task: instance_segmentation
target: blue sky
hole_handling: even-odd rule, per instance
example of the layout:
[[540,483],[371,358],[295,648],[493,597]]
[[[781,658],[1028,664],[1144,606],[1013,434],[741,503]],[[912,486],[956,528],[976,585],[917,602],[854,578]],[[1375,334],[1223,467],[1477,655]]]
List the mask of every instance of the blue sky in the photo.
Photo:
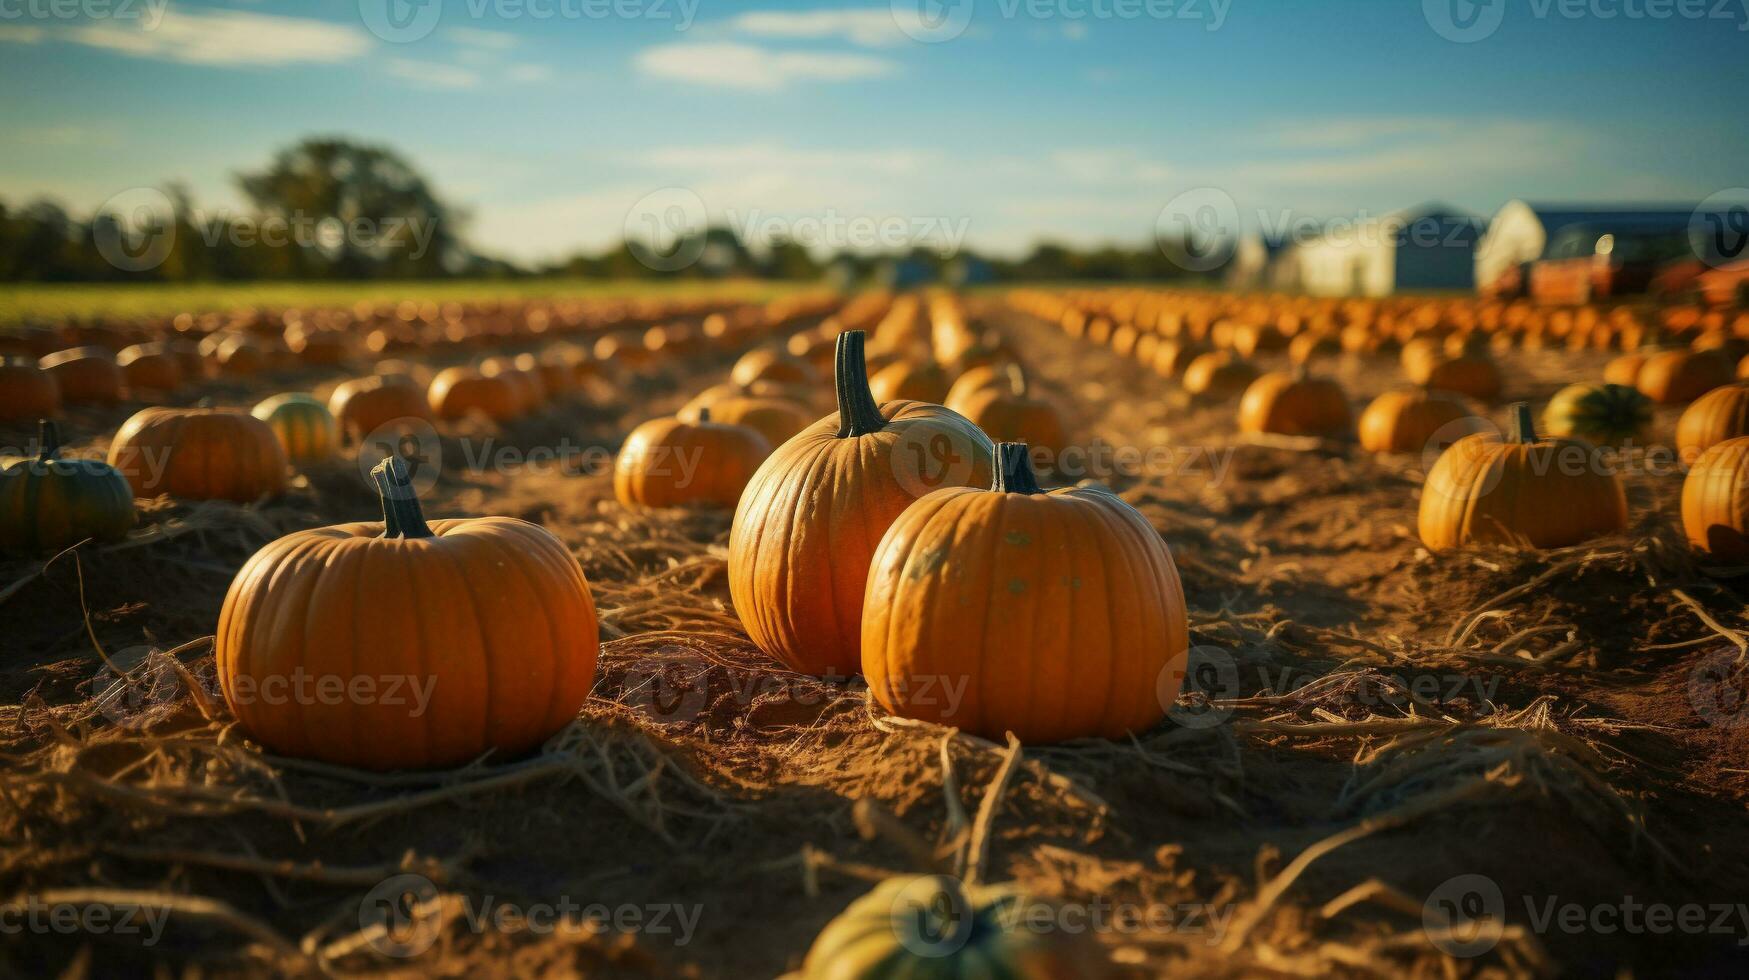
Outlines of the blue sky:
[[[1487,214],[1512,197],[1585,201],[1694,200],[1749,181],[1744,95],[1749,85],[1749,0],[1397,0],[946,0],[921,0],[956,36],[930,43],[915,0],[827,6],[802,0],[427,0],[409,12],[437,19],[417,41],[374,30],[385,0],[0,0],[0,198],[12,203],[46,194],[81,212],[130,189],[179,179],[208,207],[239,207],[232,176],[306,134],[346,134],[400,149],[471,215],[466,236],[487,250],[531,260],[615,241],[652,192],[678,188],[736,227],[799,219],[900,223],[921,236],[950,228],[972,247],[1013,254],[1042,239],[1144,242],[1163,207],[1182,194],[1212,187],[1235,200],[1245,223],[1383,212],[1434,198]],[[1464,42],[1447,35],[1474,14],[1485,36]]]

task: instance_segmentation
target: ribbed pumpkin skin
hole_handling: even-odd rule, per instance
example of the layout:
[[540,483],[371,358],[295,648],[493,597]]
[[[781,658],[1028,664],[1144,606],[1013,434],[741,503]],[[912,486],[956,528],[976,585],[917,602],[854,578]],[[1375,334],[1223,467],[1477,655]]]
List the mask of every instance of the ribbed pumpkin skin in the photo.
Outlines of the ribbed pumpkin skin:
[[1683,462],[1691,464],[1708,448],[1726,440],[1749,434],[1749,382],[1737,382],[1718,387],[1698,398],[1683,411],[1676,428],[1676,440],[1679,456]]
[[[599,645],[597,617],[584,574],[561,542],[538,526],[510,517],[431,521],[434,537],[384,539],[382,523],[347,524],[294,533],[269,544],[249,560],[233,582],[222,607],[215,643],[218,677],[232,711],[249,734],[274,752],[378,771],[457,765],[494,748],[507,757],[534,748],[573,719],[591,688]],[[269,677],[284,687],[300,672],[304,677],[373,678],[378,697],[325,704],[315,698],[270,698]],[[412,682],[430,685],[430,704],[417,717]],[[388,703],[389,677],[412,678],[400,688],[401,705]]]
[[126,421],[111,442],[108,461],[126,476],[138,497],[153,497],[166,493],[182,499],[222,499],[245,503],[285,488],[287,459],[277,436],[267,424],[247,414],[233,410],[147,408]]
[[1734,379],[1734,366],[1728,357],[1716,351],[1671,350],[1658,353],[1649,357],[1637,372],[1635,386],[1659,405],[1689,403],[1717,387],[1731,383]]
[[684,421],[697,421],[701,408],[708,409],[711,420],[725,424],[745,426],[759,432],[774,449],[804,430],[813,420],[813,415],[802,407],[786,399],[766,397],[736,396],[718,399],[706,405],[690,403],[676,415]]
[[1020,980],[1101,980],[1111,974],[1103,954],[1084,932],[1029,927],[1031,900],[1011,887],[966,885],[948,876],[907,876],[887,879],[853,903],[822,930],[807,953],[796,980]]
[[1681,500],[1681,512],[1685,533],[1692,546],[1719,559],[1736,562],[1749,561],[1749,437],[1737,437],[1714,444],[1699,454],[1685,480]]
[[1337,438],[1347,436],[1355,422],[1345,394],[1337,383],[1327,378],[1298,378],[1287,372],[1271,372],[1260,377],[1247,387],[1241,399],[1238,412],[1238,424],[1241,432]]
[[1651,440],[1652,403],[1644,394],[1632,387],[1613,384],[1580,384],[1568,385],[1553,396],[1542,414],[1541,431],[1558,438],[1578,438],[1599,446],[1620,448],[1631,443],[1643,447]]
[[110,404],[120,401],[125,382],[124,375],[112,352],[105,347],[87,346],[64,350],[47,355],[40,359],[39,365],[54,376],[60,391],[61,398],[67,403],[93,403]]
[[694,506],[734,508],[751,475],[771,453],[771,444],[753,428],[710,421],[686,422],[673,417],[646,421],[630,433],[615,461],[614,486],[617,499],[627,506],[663,507]]
[[441,372],[432,381],[428,394],[430,408],[437,417],[448,420],[461,419],[475,413],[483,414],[495,422],[511,421],[521,413],[526,393],[506,376],[487,377],[472,369],[454,366]]
[[0,421],[14,421],[55,416],[59,413],[61,406],[59,386],[53,374],[26,360],[0,360]]
[[909,401],[891,401],[878,408],[887,427],[870,434],[840,438],[837,411],[812,425],[773,453],[755,473],[743,493],[731,529],[729,567],[731,593],[737,611],[751,638],[761,649],[794,670],[817,675],[853,676],[860,668],[860,618],[870,559],[891,522],[917,499],[900,476],[913,461],[895,460],[895,451],[926,449],[944,437],[954,452],[968,458],[964,482],[987,486],[992,472],[990,439],[964,418],[940,406]]
[[417,384],[397,377],[373,376],[341,382],[331,394],[328,407],[340,432],[357,440],[382,427],[401,420],[430,421],[432,413],[424,392]]
[[1385,392],[1373,400],[1362,413],[1358,425],[1359,443],[1369,452],[1418,453],[1427,449],[1441,430],[1473,415],[1465,404],[1454,395],[1436,391],[1413,390]]
[[1619,478],[1596,460],[1596,447],[1573,440],[1552,440],[1523,444],[1503,441],[1489,433],[1463,437],[1443,454],[1425,479],[1418,519],[1420,539],[1432,552],[1475,544],[1527,545],[1537,549],[1562,547],[1625,529],[1627,522],[1626,496]]
[[291,463],[301,464],[326,460],[332,457],[338,441],[334,419],[326,407],[311,395],[300,393],[286,393],[271,397],[255,406],[251,414],[267,424],[274,432]]
[[[892,713],[947,725],[1000,742],[1010,730],[1025,743],[1048,743],[1083,737],[1115,738],[1152,728],[1166,713],[1159,686],[1163,673],[1175,664],[1181,677],[1188,644],[1187,617],[1180,579],[1165,543],[1141,515],[1114,495],[1099,488],[1069,488],[1038,495],[951,488],[931,493],[906,510],[890,527],[875,555],[863,604],[861,665],[873,696]],[[957,705],[945,691],[964,689]]]
[[113,468],[93,459],[37,458],[0,468],[0,551],[28,554],[52,554],[87,538],[110,542],[122,538],[135,524],[134,493],[124,477]]

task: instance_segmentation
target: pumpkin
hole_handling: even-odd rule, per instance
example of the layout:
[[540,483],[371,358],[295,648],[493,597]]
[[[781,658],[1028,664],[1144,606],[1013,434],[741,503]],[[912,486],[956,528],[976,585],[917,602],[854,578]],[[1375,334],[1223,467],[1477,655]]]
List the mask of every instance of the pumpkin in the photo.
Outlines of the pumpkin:
[[1158,375],[1168,378],[1174,377],[1187,370],[1189,364],[1197,358],[1211,351],[1206,345],[1186,340],[1167,340],[1158,345],[1153,352],[1150,365]]
[[939,403],[945,398],[950,387],[950,382],[943,368],[931,360],[900,359],[882,368],[870,379],[869,387],[877,404],[897,400]]
[[1692,464],[1704,450],[1717,443],[1749,434],[1749,381],[1737,381],[1715,388],[1698,398],[1684,409],[1677,423],[1675,435],[1679,458],[1686,464]]
[[1503,386],[1502,374],[1496,363],[1488,355],[1473,353],[1454,357],[1436,355],[1417,362],[1417,367],[1407,372],[1412,382],[1426,387],[1449,391],[1485,401],[1490,401],[1498,397]]
[[59,351],[42,357],[38,362],[41,368],[54,376],[63,401],[70,403],[115,403],[121,400],[125,379],[113,353],[105,347],[85,346]]
[[[1103,487],[1078,487],[1045,492],[1036,483],[1025,444],[1004,442],[999,448],[999,472],[989,491],[952,487],[932,492],[905,510],[888,529],[873,557],[862,612],[862,669],[873,697],[894,714],[934,722],[997,740],[1010,731],[1027,744],[1140,733],[1158,723],[1176,698],[1188,650],[1187,611],[1178,573],[1164,541],[1141,514]],[[961,691],[957,700],[941,697],[943,690]]]
[[126,476],[137,497],[154,497],[164,493],[183,499],[222,499],[246,503],[284,488],[288,460],[276,434],[268,424],[242,411],[204,408],[148,408],[135,414],[121,426],[110,445],[108,461]]
[[1736,375],[1738,379],[1749,379],[1749,355],[1745,355],[1737,364]]
[[1021,368],[1012,364],[1007,367],[1007,385],[1003,387],[986,387],[967,397],[962,408],[955,409],[994,440],[1001,442],[1026,442],[1055,458],[1067,446],[1065,421],[1061,412],[1050,400],[1033,394]]
[[1320,360],[1341,354],[1343,350],[1338,338],[1329,333],[1319,332],[1305,332],[1294,336],[1288,346],[1288,355],[1291,362],[1297,364],[1308,364],[1315,360]]
[[374,431],[393,424],[430,421],[432,412],[424,390],[413,381],[399,376],[374,375],[341,382],[331,393],[328,408],[339,432],[356,441],[361,441]]
[[1554,437],[1581,439],[1598,446],[1622,448],[1628,445],[1646,445],[1650,439],[1652,419],[1652,402],[1635,388],[1623,385],[1578,383],[1564,387],[1551,398],[1541,417],[1542,431]]
[[875,402],[869,388],[862,331],[846,331],[837,340],[835,378],[838,411],[819,420],[773,452],[752,477],[740,499],[731,528],[728,563],[731,595],[738,614],[754,644],[792,669],[806,673],[849,677],[859,669],[862,602],[871,556],[891,522],[919,496],[941,486],[982,485],[990,479],[992,447],[988,437],[961,416],[941,406],[908,401]]
[[1749,492],[1749,436],[1738,436],[1711,445],[1698,455],[1684,481],[1681,499],[1681,515],[1686,536],[1693,547],[1722,560],[1740,563],[1749,562]]
[[1005,365],[988,364],[976,366],[959,375],[941,404],[963,415],[963,407],[972,396],[985,389],[1006,390],[1012,385]]
[[882,882],[826,925],[811,946],[794,980],[946,980],[1001,977],[1010,980],[1101,980],[1111,974],[1104,955],[1084,931],[1036,928],[1037,913],[1055,914],[1049,907],[1009,886],[966,884],[948,875],[893,877]]
[[287,351],[301,363],[310,366],[333,366],[341,363],[351,354],[351,342],[349,336],[342,331],[300,327],[285,329],[284,340]]
[[1243,393],[1261,374],[1257,367],[1227,349],[1203,354],[1193,359],[1185,369],[1180,384],[1184,391],[1196,398],[1211,401],[1222,401]]
[[256,405],[252,411],[254,417],[267,423],[278,439],[289,461],[295,465],[327,460],[333,455],[338,443],[335,419],[326,407],[313,396],[302,393],[284,393],[269,398]]
[[502,357],[485,358],[479,365],[479,374],[489,378],[500,377],[508,381],[518,394],[518,415],[530,414],[541,409],[546,402],[546,392],[536,372],[525,369],[512,358]]
[[1657,353],[1647,359],[1636,375],[1634,386],[1658,404],[1667,405],[1691,402],[1707,392],[1734,380],[1734,366],[1729,358],[1717,351],[1670,350]]
[[665,417],[645,422],[630,433],[615,460],[614,485],[616,498],[626,506],[667,507],[679,506],[734,507],[753,472],[771,454],[772,444],[754,428],[714,421],[707,407],[697,412],[697,422]]
[[1420,539],[1432,552],[1474,544],[1501,544],[1539,548],[1565,547],[1599,535],[1622,531],[1628,522],[1623,484],[1591,444],[1575,440],[1537,438],[1528,403],[1513,405],[1511,435],[1504,441],[1486,432],[1460,438],[1442,455],[1425,478],[1418,518]]
[[222,375],[233,377],[247,377],[255,375],[271,366],[271,353],[260,341],[249,335],[239,333],[227,335],[215,334],[207,339],[212,343],[210,348],[203,342],[203,353]]
[[116,356],[116,363],[122,370],[125,383],[130,392],[151,391],[166,393],[175,391],[181,385],[184,374],[184,360],[165,343],[142,343],[123,348]]
[[39,455],[0,469],[0,551],[28,554],[55,554],[83,540],[113,541],[122,538],[135,524],[134,494],[123,474],[99,460],[59,458],[59,435],[54,423],[44,419],[40,424]]
[[[1369,452],[1422,453],[1429,449],[1443,450],[1457,439],[1478,431],[1481,424],[1461,398],[1455,394],[1422,388],[1384,393],[1375,398],[1362,413],[1358,425],[1359,443]],[[1465,419],[1472,423],[1460,425]]]
[[59,414],[61,402],[59,385],[54,375],[40,367],[35,361],[22,358],[0,359],[0,421],[17,421]]
[[503,376],[486,376],[474,368],[458,366],[443,370],[432,380],[428,393],[428,401],[432,412],[441,419],[461,419],[477,413],[497,422],[510,421],[518,416],[525,401],[525,389],[518,387],[510,378]]
[[1292,372],[1272,372],[1261,376],[1246,388],[1239,405],[1238,422],[1240,431],[1255,434],[1266,433],[1297,436],[1344,437],[1351,431],[1354,423],[1352,412],[1342,388],[1333,380],[1309,376],[1302,364]]
[[[493,751],[500,758],[530,751],[572,721],[591,689],[599,647],[599,626],[588,583],[566,546],[542,527],[509,517],[426,521],[399,456],[391,456],[372,471],[384,508],[384,522],[352,523],[298,532],[269,543],[242,567],[224,599],[215,640],[217,674],[224,697],[245,732],[276,753],[372,770],[453,766]],[[345,691],[345,697],[318,697],[324,689]]]
[[706,404],[688,403],[676,416],[684,421],[700,421],[707,415],[716,422],[752,428],[763,436],[772,448],[779,446],[811,424],[814,419],[813,414],[796,403],[780,398],[737,396],[717,399]]
[[782,349],[760,348],[748,352],[738,359],[731,370],[730,382],[745,388],[759,381],[774,382],[780,384],[814,386],[820,379],[810,364]]

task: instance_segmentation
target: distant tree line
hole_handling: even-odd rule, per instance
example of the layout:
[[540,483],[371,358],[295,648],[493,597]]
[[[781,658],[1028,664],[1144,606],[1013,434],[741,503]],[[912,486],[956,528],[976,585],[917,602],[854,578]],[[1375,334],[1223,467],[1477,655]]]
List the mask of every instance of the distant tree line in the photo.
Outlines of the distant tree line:
[[[884,254],[846,251],[821,259],[796,242],[777,240],[753,248],[728,227],[712,227],[655,255],[648,246],[630,241],[540,267],[525,267],[476,253],[463,240],[466,213],[440,199],[420,172],[394,151],[341,139],[313,138],[283,150],[260,171],[238,174],[237,185],[249,206],[243,213],[201,209],[182,187],[140,188],[115,197],[89,219],[79,220],[53,201],[39,200],[15,207],[0,200],[0,282],[153,282],[550,277],[605,279],[693,277],[747,277],[806,281],[827,278],[846,285],[878,281],[901,286],[927,281],[1174,279],[1187,276],[1158,249],[1106,247],[1086,251],[1043,242],[1017,261],[983,257],[965,250],[946,255],[925,246]],[[688,259],[677,268],[662,259],[678,254]]]

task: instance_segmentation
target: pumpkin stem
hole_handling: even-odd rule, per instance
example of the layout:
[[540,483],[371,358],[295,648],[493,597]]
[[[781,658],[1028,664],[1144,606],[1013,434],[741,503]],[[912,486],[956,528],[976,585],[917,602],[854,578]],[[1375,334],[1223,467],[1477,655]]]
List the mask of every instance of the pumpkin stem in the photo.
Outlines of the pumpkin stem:
[[711,420],[710,408],[706,407],[701,407],[697,413],[697,421],[700,423],[709,423]]
[[412,485],[401,456],[392,454],[386,458],[371,471],[372,478],[377,487],[383,508],[385,529],[382,538],[417,538],[434,537],[433,533],[426,523],[416,492]]
[[1037,482],[1030,460],[1029,446],[1023,442],[1003,442],[998,445],[998,462],[992,487],[993,492],[1040,494],[1044,492]]
[[1513,403],[1510,410],[1512,414],[1512,426],[1510,436],[1512,442],[1518,444],[1528,444],[1536,442],[1538,437],[1534,427],[1532,412],[1529,403],[1525,402]]
[[1004,370],[1013,395],[1017,397],[1026,397],[1028,388],[1028,383],[1024,371],[1018,363],[1009,363]]
[[836,341],[835,384],[840,421],[839,438],[855,437],[879,432],[886,427],[886,421],[881,415],[870,389],[865,354],[865,331],[854,330],[840,333]]
[[37,462],[46,463],[53,461],[59,453],[61,444],[57,426],[52,420],[39,419],[39,442],[40,446]]

